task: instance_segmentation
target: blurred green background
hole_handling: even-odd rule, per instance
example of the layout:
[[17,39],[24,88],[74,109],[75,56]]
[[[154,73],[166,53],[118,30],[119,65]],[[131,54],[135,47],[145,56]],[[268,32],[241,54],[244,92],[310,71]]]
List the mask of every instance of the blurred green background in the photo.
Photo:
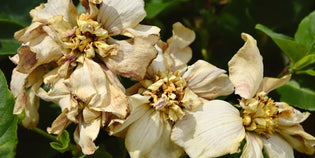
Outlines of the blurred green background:
[[[206,60],[220,68],[227,70],[227,63],[244,43],[240,35],[243,32],[251,34],[256,40],[264,61],[264,76],[276,77],[287,70],[289,65],[289,60],[277,45],[264,33],[254,28],[256,24],[262,24],[277,32],[293,37],[302,19],[315,10],[315,0],[145,0],[147,16],[142,23],[145,24],[155,25],[161,28],[161,37],[165,42],[172,34],[172,24],[179,21],[196,32],[196,40],[191,46],[194,52],[193,57],[190,63],[194,63],[197,59],[202,59]],[[8,60],[8,56],[13,56],[20,44],[13,39],[14,32],[27,26],[31,23],[31,18],[28,11],[40,4],[45,2],[45,0],[14,0],[6,1],[2,0],[0,7],[0,67],[9,82],[11,79],[11,72],[15,65]],[[51,148],[49,145],[50,140],[20,126],[18,128],[18,144],[16,157],[26,158],[27,157],[71,157],[70,153],[61,154]],[[123,140],[118,138],[108,136],[103,128],[96,142],[100,147],[96,154],[88,157],[126,157],[126,152],[123,146]],[[40,121],[38,127],[44,130],[51,125],[52,121],[57,117],[60,112],[56,105],[49,103],[42,102],[39,110],[40,116]],[[294,74],[293,78],[303,86],[315,92],[315,77],[310,75]],[[315,111],[303,124],[305,130],[315,136]],[[281,99],[281,95],[275,91],[269,95],[276,100]],[[297,153],[295,157],[313,157]],[[71,135],[75,126],[68,127],[68,130]],[[226,99],[232,99],[236,96],[231,96]],[[80,2],[74,1],[75,5]]]

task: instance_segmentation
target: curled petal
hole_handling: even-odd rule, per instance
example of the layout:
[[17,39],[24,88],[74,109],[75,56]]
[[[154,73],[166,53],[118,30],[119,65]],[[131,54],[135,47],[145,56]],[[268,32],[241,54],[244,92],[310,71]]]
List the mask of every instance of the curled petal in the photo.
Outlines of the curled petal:
[[80,122],[79,124],[78,131],[79,135],[76,135],[76,139],[75,139],[82,149],[82,151],[84,154],[89,155],[93,154],[97,148],[94,143],[93,141],[96,139],[100,129],[101,123],[101,119],[99,118],[97,119],[95,119],[92,123],[88,123]]
[[143,96],[139,94],[136,94],[128,97],[130,110],[130,114],[127,118],[123,124],[115,126],[108,126],[110,127],[109,134],[112,135],[120,136],[124,136],[126,129],[133,123],[142,117],[150,108],[150,106],[148,105],[150,97],[148,96]]
[[154,58],[156,57],[157,53],[156,48],[155,50],[154,46],[158,39],[158,36],[152,35],[151,35],[147,37],[141,37],[135,38],[133,43],[126,41],[114,41],[119,45],[120,49],[117,55],[112,55],[105,58],[104,57],[104,61],[110,70],[121,75],[128,77],[133,77],[137,79],[137,80],[141,80],[145,76],[146,70],[149,65]]
[[48,92],[47,92],[41,88],[38,90],[37,95],[38,96],[42,99],[46,101],[51,101],[59,105],[63,111],[67,108],[69,111],[71,108],[71,100],[70,91],[66,84],[68,81],[64,79],[59,79],[59,80],[55,82],[55,83]]
[[151,109],[146,111],[146,113],[139,119],[129,126],[126,136],[125,141],[126,147],[129,153],[131,158],[152,157],[161,157],[176,158],[180,156],[183,152],[179,147],[170,140],[171,127],[169,123],[165,121],[162,115],[158,112]]
[[161,29],[155,26],[143,25],[138,24],[140,25],[138,25],[134,28],[128,28],[123,31],[122,34],[126,36],[134,38],[134,37],[141,36],[147,36],[152,34],[159,35],[160,30]]
[[239,114],[238,110],[228,103],[223,101],[218,100],[214,100],[205,102],[203,106],[202,106],[194,112],[185,115],[183,119],[176,122],[174,127],[172,131],[171,139],[178,145],[184,148],[186,152],[189,156],[193,158],[204,157],[216,157],[231,153],[237,152],[241,142],[245,136],[245,130],[242,123],[242,119]]
[[264,148],[266,152],[270,158],[294,158],[294,154],[293,149],[281,136],[277,135],[269,135],[270,138],[266,139],[264,138],[260,139],[263,141],[264,147]]
[[264,77],[262,81],[259,90],[258,88],[258,92],[262,92],[262,91],[266,93],[268,93],[273,90],[277,88],[282,86],[290,80],[291,76],[292,75],[286,75],[279,79],[277,78]]
[[17,70],[24,73],[29,73],[31,72],[40,65],[48,63],[52,61],[56,61],[61,57],[63,52],[61,48],[51,37],[42,35],[44,36],[39,36],[36,42],[32,41],[36,43],[30,43],[30,45],[25,45],[20,47],[17,52],[18,52],[19,56],[19,62],[17,66]]
[[239,94],[242,97],[246,99],[252,98],[256,93],[262,80],[263,76],[263,65],[262,58],[256,44],[256,40],[251,36],[247,34],[243,33],[242,32],[242,37],[245,41],[245,43],[243,47],[239,49],[239,50],[232,58],[228,63],[231,82],[232,82],[235,88],[235,94]]
[[219,96],[226,95],[228,95],[232,93],[234,89],[232,84],[229,79],[224,70],[218,68],[202,60],[198,60],[198,61],[189,67],[187,71],[183,74],[183,78],[185,78],[189,87],[190,87],[192,91],[198,95],[200,97],[207,99],[211,99],[211,100]]
[[243,149],[243,154],[242,152],[241,158],[263,158],[262,147],[263,149],[263,144],[259,137],[258,136],[247,132],[246,135],[245,140],[246,138],[246,143]]
[[173,63],[168,64],[173,66],[173,71],[179,70],[185,68],[187,63],[191,59],[192,55],[192,51],[190,47],[188,46],[194,41],[195,37],[195,32],[186,27],[181,24],[181,23],[178,22],[173,24],[173,35],[167,42],[169,45],[168,49],[165,51],[168,52],[171,57]]
[[89,107],[97,111],[109,112],[113,113],[119,117],[124,117],[127,113],[127,99],[124,93],[124,89],[121,89],[122,86],[119,87],[115,85],[110,85],[118,82],[112,82],[116,79],[109,80],[108,77],[117,77],[113,75],[106,75],[110,73],[110,72],[105,73],[103,68],[97,63],[89,59],[85,59],[83,66],[78,66],[72,74],[69,79],[72,91],[74,95],[75,95]]
[[299,125],[289,126],[279,126],[279,132],[281,135],[281,136],[285,138],[288,143],[295,149],[300,152],[305,153],[310,155],[314,154],[315,150],[315,137],[305,132],[302,126],[298,124]]
[[142,21],[146,14],[144,8],[144,2],[141,0],[133,0],[131,4],[129,0],[103,0],[103,2],[100,7],[99,12],[97,19],[108,31],[110,35],[116,35],[120,33],[123,29],[130,28],[134,27]]
[[39,6],[32,10],[31,11],[30,13],[33,18],[33,21],[37,21],[39,22],[46,23],[48,19],[54,16],[61,15],[63,16],[65,21],[69,22],[74,25],[75,23],[76,25],[76,19],[77,11],[75,6],[73,5],[72,0],[48,0],[48,2]]
[[297,110],[291,106],[286,103],[282,102],[276,102],[276,104],[279,108],[279,120],[278,124],[284,126],[290,126],[298,124],[302,122],[308,118],[310,114],[309,112],[303,112],[303,113],[298,110]]
[[23,126],[27,128],[31,129],[37,126],[38,120],[39,122],[39,117],[38,110],[40,101],[38,97],[35,95],[35,91],[34,91],[33,87],[32,87],[27,94],[28,99],[27,100],[27,106],[26,104],[24,111],[25,109],[25,116],[22,121]]
[[58,137],[61,135],[65,128],[69,125],[70,121],[67,117],[68,110],[67,109],[65,110],[56,118],[52,124],[52,126],[48,128],[47,127],[47,132],[51,134],[52,133],[58,135]]

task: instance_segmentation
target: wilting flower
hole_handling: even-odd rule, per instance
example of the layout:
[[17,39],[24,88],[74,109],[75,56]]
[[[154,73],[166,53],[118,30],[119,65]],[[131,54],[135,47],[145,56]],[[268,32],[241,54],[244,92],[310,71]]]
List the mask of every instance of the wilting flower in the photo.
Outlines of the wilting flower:
[[185,27],[179,23],[173,24],[173,37],[168,40],[168,45],[161,43],[156,47],[159,51],[158,58],[154,59],[148,70],[145,78],[127,90],[132,95],[129,96],[130,114],[122,125],[114,126],[111,130],[111,134],[125,136],[125,145],[131,157],[178,157],[184,152],[182,148],[176,145],[171,139],[172,130],[179,120],[184,119],[187,114],[194,111],[199,107],[203,105],[203,101],[207,99],[212,99],[222,95],[227,95],[233,92],[233,87],[224,71],[204,61],[200,60],[188,67],[186,65],[192,56],[192,52],[188,45],[194,40],[195,36],[194,32]]
[[[196,119],[207,118],[203,123],[197,122],[197,126],[193,129],[190,124],[185,124],[185,128],[179,129],[172,132],[177,132],[176,138],[177,142],[183,146],[188,146],[188,154],[192,157],[215,157],[237,152],[241,141],[245,138],[246,142],[241,157],[263,157],[262,149],[264,148],[269,157],[285,158],[294,157],[293,148],[300,152],[308,154],[314,154],[315,138],[309,134],[305,132],[300,123],[304,121],[310,114],[307,112],[302,113],[287,104],[283,102],[277,102],[265,95],[274,89],[283,85],[290,79],[290,74],[279,79],[275,78],[263,77],[263,67],[262,58],[256,45],[256,42],[250,35],[243,33],[242,38],[246,41],[244,46],[239,50],[229,62],[229,69],[231,81],[235,87],[235,93],[241,96],[240,103],[240,112],[229,103],[221,101],[221,105],[208,103],[208,106],[203,106],[204,111],[199,111],[187,117]],[[193,135],[199,138],[198,142],[187,141],[187,136]],[[188,145],[195,143],[194,148]],[[180,132],[185,129],[189,131]]]
[[[138,24],[145,17],[144,4],[143,0],[136,0],[131,3],[127,0],[81,0],[81,4],[85,7],[87,13],[78,13],[71,0],[48,0],[48,2],[37,7],[30,12],[33,19],[30,26],[15,33],[15,38],[24,44],[18,50],[18,55],[12,58],[17,65],[12,77],[11,88],[17,99],[14,112],[19,115],[25,109],[25,120],[32,120],[32,125],[25,125],[31,128],[36,126],[38,119],[37,109],[39,104],[37,96],[49,101],[55,101],[62,109],[62,113],[55,121],[48,132],[60,135],[70,121],[79,124],[76,134],[77,141],[85,154],[90,154],[95,151],[94,141],[100,128],[111,122],[111,119],[122,119],[126,116],[128,103],[123,88],[115,74],[140,80],[144,77],[147,67],[156,56],[157,52],[154,46],[158,40],[159,28],[152,26]],[[51,89],[47,93],[41,88],[42,82]]]

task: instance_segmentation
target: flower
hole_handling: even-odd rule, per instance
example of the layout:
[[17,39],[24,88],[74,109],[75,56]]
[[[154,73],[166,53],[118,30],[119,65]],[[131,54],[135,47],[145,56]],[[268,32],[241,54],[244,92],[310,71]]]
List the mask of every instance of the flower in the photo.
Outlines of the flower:
[[[30,11],[32,22],[30,26],[15,33],[15,38],[23,44],[18,50],[18,54],[11,59],[17,64],[12,76],[11,86],[17,101],[15,105],[14,114],[20,114],[24,109],[26,114],[24,119],[33,121],[24,121],[26,126],[30,128],[35,127],[38,121],[37,109],[39,105],[39,97],[47,101],[53,101],[61,107],[62,112],[52,125],[48,132],[60,135],[64,129],[71,121],[79,124],[75,134],[76,140],[81,147],[84,154],[92,154],[96,148],[93,142],[96,138],[99,129],[112,121],[121,122],[126,117],[128,104],[125,94],[125,90],[117,78],[116,74],[140,80],[144,78],[147,68],[158,53],[154,47],[157,41],[160,29],[154,26],[143,25],[139,24],[145,16],[143,0],[136,0],[131,3],[127,0],[81,0],[81,4],[85,7],[87,13],[79,13],[71,0],[48,0],[48,2],[37,7]],[[47,92],[41,88],[43,83],[50,88]]]
[[[221,156],[226,154],[238,152],[241,141],[245,138],[246,142],[241,157],[263,157],[262,149],[264,148],[269,157],[285,158],[294,157],[293,148],[300,152],[310,154],[314,153],[315,138],[304,131],[300,124],[311,114],[307,112],[303,113],[283,102],[276,102],[267,96],[267,93],[285,84],[290,78],[290,74],[279,79],[267,77],[263,78],[263,67],[262,58],[256,45],[256,41],[250,35],[243,33],[242,37],[245,41],[245,45],[238,51],[228,63],[230,76],[231,81],[235,87],[235,93],[243,97],[239,100],[241,110],[239,111],[227,102],[221,101],[215,105],[213,101],[207,102],[203,109],[195,113],[188,115],[187,119],[204,119],[204,123],[196,121],[195,129],[190,128],[193,125],[183,121],[178,123],[184,124],[183,127],[173,130],[174,138],[178,144],[187,148],[188,155],[192,157],[214,157]],[[189,137],[195,137],[190,141]]]
[[54,122],[51,127],[46,130],[50,133],[61,135],[64,129],[72,122],[77,123],[78,125],[74,133],[76,142],[80,145],[84,154],[93,154],[97,148],[93,142],[96,138],[101,128],[112,122],[122,122],[127,113],[127,106],[128,104],[127,99],[124,93],[124,88],[117,79],[113,77],[115,75],[103,65],[98,64],[89,59],[85,59],[83,65],[79,65],[73,73],[72,73],[68,79],[60,78],[48,92],[42,89],[39,89],[38,96],[47,101],[51,101],[57,104],[62,108],[62,112]]
[[168,45],[166,45],[160,41],[156,47],[159,51],[157,58],[153,60],[152,64],[149,67],[145,78],[127,90],[130,108],[130,113],[126,120],[123,124],[117,126],[113,126],[109,133],[112,134],[125,137],[125,144],[129,153],[132,158],[139,157],[178,157],[183,153],[183,149],[174,143],[171,138],[172,130],[179,120],[184,119],[187,114],[194,111],[199,107],[203,105],[203,101],[207,99],[212,99],[222,95],[227,95],[233,92],[233,87],[224,71],[204,61],[200,60],[188,67],[186,65],[192,56],[192,52],[188,45],[194,40],[195,36],[194,32],[185,27],[178,22],[173,25],[173,36],[167,41]]

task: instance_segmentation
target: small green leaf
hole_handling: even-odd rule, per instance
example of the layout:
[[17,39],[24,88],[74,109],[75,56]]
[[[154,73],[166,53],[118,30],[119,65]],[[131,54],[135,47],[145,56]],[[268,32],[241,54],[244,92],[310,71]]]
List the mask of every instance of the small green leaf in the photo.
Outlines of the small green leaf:
[[308,50],[306,46],[293,40],[293,38],[286,36],[285,35],[273,32],[272,30],[263,25],[259,24],[258,24],[254,27],[257,29],[265,33],[270,37],[272,38],[272,39],[280,48],[288,57],[292,63],[294,63],[302,58],[306,55],[308,54]]
[[146,3],[145,10],[147,14],[146,18],[150,19],[154,18],[162,12],[166,10],[166,9],[170,7],[178,4],[179,3],[187,1],[188,0],[174,0],[165,2],[161,1],[154,1]]
[[14,114],[13,116],[14,98],[13,96],[8,89],[7,82],[2,71],[0,69],[0,117],[1,115],[0,124],[0,157],[3,158],[13,158],[15,155],[15,150],[17,143],[17,118]]
[[315,70],[311,69],[306,69],[308,70],[300,70],[295,73],[298,74],[306,74],[311,76],[315,76]]
[[311,54],[309,55],[308,55],[304,57],[297,62],[295,64],[295,66],[294,64],[296,70],[300,70],[306,67],[311,64],[315,63],[315,54]]
[[280,95],[280,101],[282,101],[294,106],[304,109],[308,110],[315,111],[315,92],[312,90],[304,87],[300,87],[299,83],[294,80],[292,80],[283,86],[277,89],[277,91]]
[[5,55],[12,55],[16,54],[16,52],[19,46],[20,48],[21,44],[22,43],[17,42],[15,39],[11,38],[12,39],[0,39],[0,56]]
[[309,50],[314,50],[315,34],[315,24],[314,26],[315,20],[315,11],[314,11],[311,13],[303,19],[300,23],[296,33],[295,34],[295,40],[306,45]]
[[60,152],[61,153],[65,153],[63,152],[68,151],[68,149],[70,141],[69,134],[65,129],[64,131],[60,137],[58,142],[51,142],[50,145],[52,148]]

